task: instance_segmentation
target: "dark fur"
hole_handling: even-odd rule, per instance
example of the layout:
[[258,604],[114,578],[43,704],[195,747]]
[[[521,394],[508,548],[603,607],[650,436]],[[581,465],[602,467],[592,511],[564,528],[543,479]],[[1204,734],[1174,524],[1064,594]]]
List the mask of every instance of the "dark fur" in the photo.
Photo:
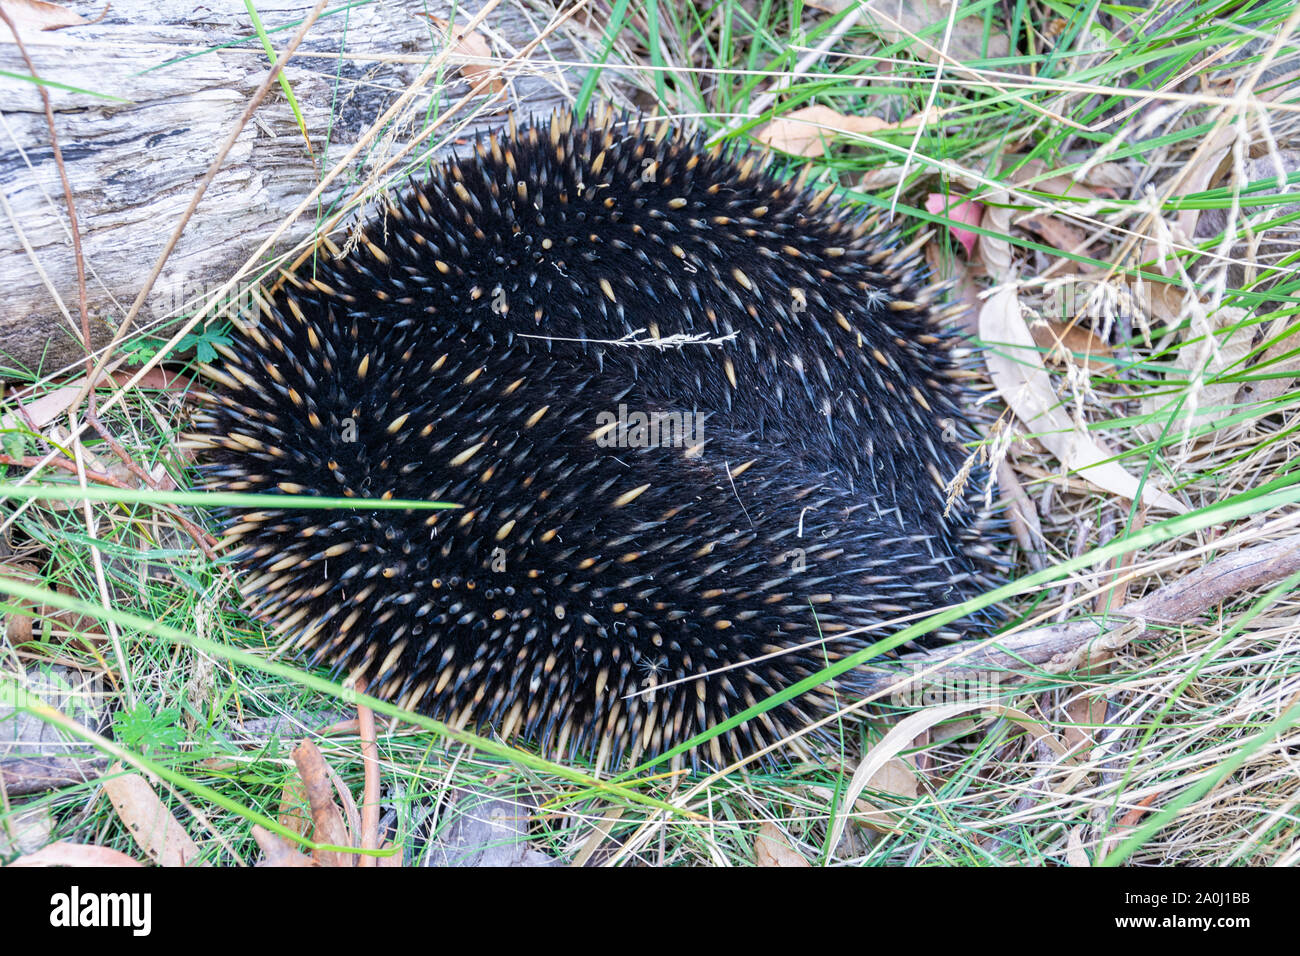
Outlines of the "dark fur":
[[[997,577],[983,517],[961,507],[945,521],[943,488],[965,460],[970,401],[951,335],[939,327],[910,255],[898,256],[894,238],[725,152],[702,153],[698,140],[557,120],[489,145],[402,196],[343,261],[323,255],[276,296],[254,331],[239,331],[198,434],[209,446],[210,488],[442,500],[465,506],[452,512],[270,510],[232,518],[254,611],[287,626],[314,654],[410,706],[457,723],[521,732],[548,751],[608,756],[664,750],[888,633],[848,631],[967,599]],[[702,447],[604,447],[592,435],[623,404],[632,412],[704,413]],[[766,746],[823,712],[856,684],[850,675],[716,739],[710,755],[718,761]],[[665,348],[605,344],[682,333],[727,341]]]

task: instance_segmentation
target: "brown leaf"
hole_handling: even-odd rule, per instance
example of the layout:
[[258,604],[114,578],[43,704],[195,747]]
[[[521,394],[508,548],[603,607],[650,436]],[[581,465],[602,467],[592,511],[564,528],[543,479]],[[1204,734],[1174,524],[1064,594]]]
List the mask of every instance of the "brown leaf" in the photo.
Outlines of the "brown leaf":
[[1091,243],[1083,231],[1066,220],[1053,213],[1044,213],[1019,220],[1017,224],[1036,233],[1048,244],[1065,253],[1079,253]]
[[[763,127],[755,134],[758,141],[777,150],[798,156],[821,156],[824,151],[824,143],[840,135],[868,134],[888,129],[902,129],[917,126],[923,118],[915,115],[899,123],[890,123],[872,116],[853,116],[842,114],[826,106],[812,106],[797,110],[780,117]],[[933,110],[924,116],[927,122],[936,123],[941,117],[940,111]]]
[[1051,174],[1046,163],[1038,159],[1023,161],[1023,156],[1011,154],[1004,158],[1004,168],[1009,170],[1012,183],[1025,189],[1040,193],[1046,193],[1078,200],[1089,200],[1098,198],[1097,193],[1085,182],[1076,181],[1071,175],[1061,174]]
[[755,839],[755,862],[758,867],[810,867],[808,861],[791,847],[783,834],[770,820],[761,825]]
[[1082,182],[1100,194],[1104,194],[1109,198],[1118,198],[1128,193],[1134,185],[1134,174],[1126,165],[1115,162],[1100,162],[1087,167],[1083,173]]
[[124,853],[108,848],[60,841],[48,845],[37,852],[20,857],[8,866],[14,867],[31,866],[108,867],[138,867],[144,865]]
[[1067,839],[1066,862],[1073,867],[1090,867],[1091,863],[1084,849],[1083,828],[1076,826],[1068,831]]
[[144,777],[134,773],[115,775],[121,765],[115,765],[101,782],[119,817],[127,826],[136,842],[153,861],[164,867],[181,867],[190,865],[199,858],[199,849]]
[[1061,729],[1066,744],[1075,755],[1076,760],[1086,759],[1088,750],[1096,745],[1096,729],[1105,723],[1107,708],[1107,702],[1105,698],[1091,695],[1085,695],[1072,700],[1064,706],[1070,722]]
[[[34,618],[39,616],[44,612],[44,607],[38,607],[29,601],[9,596],[6,602],[29,613],[21,613],[17,610],[6,614],[5,631],[7,639],[12,646],[26,643],[32,640]],[[22,562],[10,563],[0,563],[0,575],[28,584],[40,586],[45,583],[37,568],[33,565]]]
[[312,824],[309,808],[309,801],[306,788],[300,777],[291,777],[286,781],[281,794],[278,816],[279,823],[301,836],[307,836],[311,830]]
[[[896,797],[901,802],[915,799],[918,793],[918,768],[909,762],[910,758],[891,757],[873,773],[863,789]],[[894,832],[899,824],[899,815],[894,811],[883,808],[863,797],[858,797],[853,803],[855,821],[882,832]],[[917,745],[915,739],[907,746],[912,747]]]
[[[17,646],[30,642],[33,637],[33,624],[34,614],[12,612],[7,615],[5,625],[5,633],[7,641],[13,646]],[[29,601],[17,598],[9,598],[12,604],[28,609],[35,609]]]
[[[1021,314],[1019,302],[1015,290],[1004,288],[990,298],[980,313],[980,338],[989,345],[985,355],[991,378],[999,393],[1024,424],[1060,462],[1062,467],[1101,489],[1131,500],[1139,493],[1139,480],[1128,472],[1094,441],[1087,431],[1078,427],[1058,400],[1037,348]],[[1141,488],[1142,500],[1148,505],[1181,514],[1187,510],[1183,504],[1158,488],[1149,480]]]
[[263,851],[264,859],[258,863],[258,867],[310,867],[318,865],[311,857],[301,852],[297,845],[280,835],[267,830],[256,823],[252,828],[252,834],[259,847]]
[[[437,26],[447,41],[454,44],[453,55],[483,59],[491,59],[493,55],[488,38],[477,31],[466,34],[454,31],[452,24],[446,20],[430,14],[421,14]],[[459,71],[464,78],[472,83],[486,76],[496,74],[487,88],[487,92],[494,94],[499,93],[506,87],[499,75],[499,67],[493,64],[473,63],[464,63],[459,66]]]
[[[35,31],[53,30],[88,22],[78,14],[60,5],[39,0],[4,0],[0,5],[19,30],[20,36]],[[0,30],[0,39],[4,42],[12,42],[8,28]]]
[[[186,375],[158,367],[147,370],[135,387],[143,389],[152,389],[184,394],[194,386],[194,380]],[[132,369],[120,369],[109,373],[114,383],[119,386],[125,385],[136,372]]]
[[1067,324],[1052,319],[1032,323],[1030,332],[1036,345],[1045,350],[1047,360],[1054,364],[1061,364],[1067,359],[1081,367],[1096,367],[1098,363],[1089,360],[1099,357],[1110,357],[1113,353],[1111,347],[1087,329],[1077,324]]
[[23,415],[16,412],[0,417],[0,428],[9,429],[20,429],[32,427],[39,429],[53,421],[68,410],[77,399],[81,392],[80,386],[65,386],[44,392],[40,397],[32,399],[21,404]]
[[998,190],[984,194],[982,198],[984,202],[983,227],[989,231],[981,235],[977,249],[977,258],[982,261],[988,273],[998,283],[1014,281],[1018,276],[1014,251],[1009,240],[1003,237],[1011,236],[1013,215],[1006,190]]
[[[1190,325],[1182,334],[1185,341],[1174,357],[1171,371],[1165,375],[1171,384],[1161,389],[1162,394],[1146,397],[1142,400],[1142,414],[1152,416],[1152,420],[1138,429],[1150,439],[1156,439],[1164,430],[1168,416],[1177,408],[1177,419],[1168,429],[1170,435],[1178,435],[1233,415],[1239,410],[1235,406],[1240,383],[1231,381],[1219,383],[1210,380],[1228,370],[1242,371],[1239,362],[1249,353],[1254,330],[1245,320],[1247,313],[1243,309],[1224,306],[1211,317],[1198,310],[1194,311]],[[1214,440],[1215,434],[1211,432],[1202,438]]]
[[1240,403],[1262,403],[1271,401],[1290,391],[1300,372],[1300,322],[1291,317],[1295,325],[1281,333],[1277,332],[1288,319],[1279,319],[1265,335],[1264,341],[1277,339],[1253,364],[1249,371],[1253,374],[1279,376],[1241,384],[1236,400]]
[[1002,497],[1007,503],[1006,511],[1011,529],[1034,571],[1044,568],[1042,551],[1043,533],[1036,505],[1024,490],[1017,474],[1010,462],[1003,458],[998,464],[998,485]]
[[[64,609],[46,608],[46,614],[58,627],[82,640],[97,644],[108,639],[103,621],[97,618]],[[61,595],[72,598],[80,598],[79,594],[66,584],[57,584],[56,591]]]
[[[872,24],[877,34],[889,42],[915,38],[924,29],[935,24],[946,24],[950,17],[950,7],[942,0],[820,0],[810,0],[812,5],[831,12],[838,12],[861,2],[867,23]],[[960,15],[954,24],[946,47],[941,34],[909,45],[909,52],[928,62],[937,62],[941,59],[940,50],[950,60],[962,62],[990,57],[1006,57],[1010,48],[1006,32],[994,28],[988,32],[986,45],[984,20],[982,16]]]
[[978,333],[979,289],[966,262],[957,257],[946,254],[939,242],[929,242],[925,247],[926,261],[936,282],[952,282],[952,307],[961,302],[965,308],[951,321],[955,327],[972,336]]
[[1171,325],[1179,324],[1187,297],[1186,291],[1182,286],[1172,283],[1150,282],[1144,284],[1142,303],[1148,311],[1151,318],[1155,320],[1152,325],[1166,324]]
[[1140,800],[1137,805],[1127,812],[1119,821],[1118,827],[1131,827],[1136,825],[1149,810],[1150,806],[1159,798],[1160,791],[1148,795]]
[[[983,701],[966,703],[939,705],[922,709],[903,718],[864,754],[843,794],[843,800],[846,805],[857,805],[859,796],[883,767],[904,751],[912,748],[917,737],[927,729],[974,711],[990,711],[1029,728],[1037,739],[1042,739],[1055,750],[1060,746],[1053,736],[1021,711],[999,704]],[[839,846],[849,817],[842,812],[835,819],[830,833],[829,846]]]

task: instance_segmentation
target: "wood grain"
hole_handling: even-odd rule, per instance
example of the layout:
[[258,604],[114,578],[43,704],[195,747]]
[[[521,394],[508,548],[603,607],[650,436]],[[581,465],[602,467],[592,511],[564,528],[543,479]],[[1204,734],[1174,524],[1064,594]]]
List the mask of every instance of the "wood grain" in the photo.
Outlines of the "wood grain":
[[[252,30],[242,4],[197,5],[169,0],[116,0],[103,20],[49,32],[19,25],[41,79],[126,100],[121,102],[50,86],[56,124],[82,225],[93,341],[100,349],[120,322],[220,144],[268,70],[270,60]],[[312,157],[283,94],[276,88],[246,128],[210,188],[136,322],[146,328],[196,307],[195,297],[222,284],[320,179],[320,170],[365,136],[373,122],[407,87],[447,42],[423,12],[448,18],[451,6],[441,0],[383,0],[321,17],[285,71],[311,137]],[[50,373],[84,358],[76,309],[76,274],[63,200],[39,96],[31,82],[0,75],[0,355],[0,378],[17,371]],[[458,141],[503,124],[508,111],[537,116],[568,105],[576,69],[555,64],[582,60],[568,32],[560,31],[544,40],[524,66],[506,73],[506,98],[471,122]],[[490,13],[483,30],[496,56],[506,58],[544,31],[545,18],[504,2]],[[340,177],[320,213],[398,149],[413,132],[414,123],[378,135],[352,179]],[[306,0],[257,0],[257,10],[279,49],[283,48],[312,4]],[[471,87],[454,68],[424,92],[417,118],[427,121]],[[0,71],[24,76],[28,73],[7,30],[0,24]],[[312,233],[316,219],[304,216],[287,231],[278,248],[286,251]],[[99,16],[104,4],[74,1],[66,5],[88,19]],[[466,23],[481,0],[459,4],[458,22]]]

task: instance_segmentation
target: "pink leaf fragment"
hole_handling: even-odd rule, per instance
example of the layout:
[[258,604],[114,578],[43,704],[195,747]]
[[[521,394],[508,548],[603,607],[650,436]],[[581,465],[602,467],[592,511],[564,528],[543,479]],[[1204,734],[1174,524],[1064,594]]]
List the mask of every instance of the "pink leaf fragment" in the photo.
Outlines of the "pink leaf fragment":
[[[980,203],[963,199],[955,195],[933,192],[927,195],[925,205],[928,212],[937,215],[944,215],[954,223],[962,223],[978,227],[982,219],[983,207]],[[975,232],[950,224],[949,228],[953,236],[963,247],[967,255],[971,255],[978,236]],[[955,199],[959,200],[954,204]]]

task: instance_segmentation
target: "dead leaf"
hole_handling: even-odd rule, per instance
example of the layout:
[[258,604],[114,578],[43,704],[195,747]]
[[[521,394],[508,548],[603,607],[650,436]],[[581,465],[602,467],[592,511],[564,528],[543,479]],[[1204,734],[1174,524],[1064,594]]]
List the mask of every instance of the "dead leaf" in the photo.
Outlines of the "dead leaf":
[[885,793],[907,799],[914,799],[918,794],[917,774],[916,769],[905,760],[899,757],[893,757],[877,770],[868,782],[866,789],[877,792]]
[[[1300,373],[1300,322],[1297,323],[1280,335],[1271,331],[1265,334],[1263,341],[1276,340],[1250,368],[1250,374],[1278,376],[1257,381],[1243,383],[1235,399],[1240,404],[1269,402],[1289,392]],[[1276,327],[1288,319],[1278,319]]]
[[11,413],[0,417],[0,429],[42,428],[66,412],[76,400],[81,391],[80,386],[63,386],[43,393],[40,397],[22,404],[23,414]]
[[127,826],[135,841],[153,861],[164,867],[185,867],[199,859],[199,849],[144,777],[134,773],[119,774],[122,765],[116,764],[104,778],[102,784],[119,817]]
[[782,832],[770,821],[766,821],[760,827],[755,839],[755,864],[760,867],[810,867],[809,862],[791,847]]
[[301,836],[307,836],[312,826],[306,789],[300,777],[294,776],[287,780],[282,790],[278,816],[278,823]]
[[[1168,198],[1175,199],[1208,190],[1218,178],[1240,130],[1234,126],[1226,126],[1215,131],[1210,138],[1203,141],[1197,152],[1203,151],[1202,159],[1183,174]],[[1201,213],[1200,209],[1190,208],[1179,212],[1170,230],[1170,236],[1174,242],[1186,244],[1192,242]],[[1172,252],[1158,235],[1154,238],[1146,241],[1143,258],[1155,261],[1164,275],[1171,276],[1177,271],[1168,254]]]
[[1095,735],[1096,729],[1105,723],[1107,708],[1106,698],[1090,695],[1084,695],[1073,700],[1065,705],[1065,710],[1070,722],[1061,729],[1066,744],[1078,759],[1084,759],[1089,751],[1096,743]]
[[1073,867],[1090,867],[1091,863],[1084,849],[1084,842],[1082,834],[1083,828],[1079,826],[1074,826],[1068,832],[1067,839],[1066,862]]
[[1046,212],[1018,220],[1018,225],[1035,233],[1049,245],[1063,252],[1070,253],[1077,253],[1087,248],[1090,241],[1083,231],[1056,214]]
[[[155,367],[148,370],[141,378],[136,387],[142,389],[150,389],[174,392],[180,394],[188,392],[194,385],[194,380],[186,375],[159,367]],[[119,387],[125,385],[136,372],[132,369],[120,369],[110,373],[111,380]]]
[[979,259],[983,261],[988,274],[998,283],[1010,282],[1017,278],[1014,255],[1011,243],[1003,237],[1011,235],[1013,212],[1009,204],[1008,194],[1003,189],[984,194],[983,226],[988,231],[982,235],[978,248]]
[[[916,737],[930,728],[967,713],[981,711],[997,714],[1025,728],[1035,739],[1044,743],[1060,758],[1065,754],[1065,747],[1047,728],[1018,709],[985,701],[974,701],[929,707],[903,718],[876,744],[864,755],[844,792],[843,805],[856,805],[860,795],[880,770],[903,751],[912,747]],[[838,814],[833,824],[828,845],[838,847],[848,820],[848,814]]]
[[[45,608],[45,613],[62,631],[75,636],[80,640],[96,644],[108,640],[103,621],[97,618],[64,609]],[[59,594],[74,599],[81,596],[68,584],[58,584],[55,591]]]
[[1142,799],[1119,820],[1118,827],[1126,828],[1135,826],[1148,811],[1150,807],[1158,798],[1161,792],[1157,791],[1148,795]]
[[980,203],[966,200],[958,196],[932,192],[926,196],[925,205],[928,212],[937,215],[943,215],[953,222],[948,225],[949,230],[953,236],[963,247],[968,257],[971,253],[980,235],[954,223],[962,223],[978,227],[981,221],[983,208]]
[[[1178,350],[1172,362],[1173,368],[1166,376],[1168,385],[1160,389],[1164,394],[1143,397],[1142,414],[1153,418],[1138,429],[1153,441],[1164,431],[1168,416],[1177,408],[1177,420],[1167,429],[1170,435],[1184,434],[1232,415],[1238,411],[1235,405],[1240,387],[1238,382],[1213,382],[1215,377],[1231,369],[1239,373],[1245,370],[1238,364],[1250,351],[1254,329],[1244,321],[1248,313],[1243,309],[1225,306],[1212,316],[1206,316],[1199,310],[1194,311],[1190,326],[1184,333],[1185,342]],[[1203,438],[1213,438],[1215,433],[1209,432]]]
[[39,866],[98,867],[139,867],[144,865],[123,852],[108,848],[60,841],[48,845],[37,852],[20,857],[8,866],[12,867]]
[[1034,571],[1039,571],[1045,566],[1042,552],[1044,539],[1039,515],[1035,504],[1025,491],[1014,468],[1004,457],[998,464],[998,484],[1002,497],[1007,503],[1006,511],[1011,529]]
[[1157,326],[1161,324],[1176,325],[1180,322],[1187,299],[1187,291],[1180,285],[1170,283],[1144,282],[1142,286],[1142,294],[1139,299],[1153,321],[1150,325]]
[[1053,320],[1041,320],[1033,323],[1029,329],[1035,344],[1046,351],[1046,361],[1055,364],[1061,364],[1068,360],[1083,368],[1096,368],[1098,363],[1090,360],[1099,357],[1110,357],[1113,353],[1111,347],[1087,329],[1077,324],[1068,324]]
[[[1060,462],[1065,471],[1074,472],[1093,486],[1131,500],[1139,493],[1140,481],[1125,470],[1082,429],[1078,428],[1072,418],[1058,400],[1037,348],[1023,318],[1015,289],[1004,288],[992,295],[980,313],[980,338],[989,345],[984,354],[991,378],[999,393],[1024,424]],[[1142,500],[1149,506],[1181,514],[1187,510],[1183,504],[1158,488],[1149,479],[1141,488]]]
[[1101,162],[1086,167],[1081,182],[1089,186],[1100,194],[1104,193],[1108,198],[1118,198],[1128,194],[1134,184],[1134,174],[1126,165],[1115,162]]
[[[483,59],[492,59],[493,55],[490,43],[487,37],[476,30],[467,34],[454,31],[452,24],[446,20],[430,14],[421,14],[441,30],[445,39],[450,43],[454,43],[452,51],[453,55]],[[499,74],[499,67],[489,63],[464,63],[459,66],[459,71],[464,78],[472,83],[490,75],[496,75],[487,88],[487,93],[496,94],[504,90],[505,84]]]
[[[882,38],[889,42],[915,38],[924,29],[935,24],[946,24],[950,18],[951,5],[941,0],[813,0],[812,5],[835,12],[862,1],[865,18]],[[975,15],[959,14],[945,48],[942,33],[908,45],[912,54],[928,62],[937,62],[942,58],[951,61],[964,62],[988,58],[999,58],[1008,56],[1009,44],[1006,32],[994,28],[987,31],[987,44],[984,17]]]
[[[0,5],[22,34],[34,31],[56,30],[65,27],[88,23],[83,17],[60,5],[39,0],[3,0]],[[0,33],[0,39],[4,42],[13,42],[8,29],[2,29]]]
[[[1110,578],[1110,586],[1096,596],[1094,603],[1095,614],[1106,615],[1111,609],[1124,606],[1128,600],[1128,583],[1125,579],[1125,574],[1132,568],[1134,561],[1134,552],[1111,559],[1106,565],[1114,571]],[[1129,533],[1140,531],[1146,524],[1146,513],[1144,508],[1138,506],[1129,527]],[[1103,670],[1109,669],[1109,662],[1097,665]]]
[[1009,172],[1011,182],[1022,189],[1085,201],[1096,199],[1098,195],[1089,184],[1091,180],[1079,181],[1067,174],[1052,174],[1044,161],[1039,159],[1024,161],[1022,155],[1010,155],[1004,158],[1003,168]]
[[971,273],[970,265],[958,257],[951,255],[937,242],[928,242],[925,247],[926,261],[936,282],[952,282],[951,305],[954,309],[959,302],[964,307],[951,320],[954,327],[973,337],[978,334],[979,289]]
[[1013,218],[1016,225],[1034,232],[1052,246],[1066,252],[1075,252],[1086,247],[1089,241],[1084,231],[1063,214],[1063,210],[1076,206],[1079,202],[1097,199],[1097,194],[1088,186],[1075,180],[1069,174],[1050,175],[1046,162],[1036,159],[1016,165],[1020,157],[1007,157],[1004,167],[1015,170],[1010,173],[1012,183],[1021,189],[1068,198],[1074,202],[1053,204],[1051,200],[1021,195],[1020,201],[1033,204],[1034,208]]
[[933,110],[926,114],[912,116],[899,123],[890,123],[873,116],[854,116],[842,114],[826,106],[812,106],[793,111],[778,118],[757,131],[755,138],[765,145],[792,155],[809,157],[823,155],[825,142],[841,135],[871,134],[882,130],[911,128],[924,121],[935,124],[941,117],[941,111]]
[[312,867],[318,864],[309,856],[301,852],[297,845],[280,835],[267,830],[256,823],[252,828],[252,834],[259,847],[263,852],[263,860],[258,863],[258,867]]
[[858,189],[862,191],[875,191],[897,186],[901,180],[906,169],[902,163],[889,163],[864,172],[858,182]]
[[[16,608],[8,613],[5,620],[5,634],[10,646],[16,646],[30,642],[33,636],[34,619],[43,613],[45,608],[36,606],[29,601],[10,596],[5,601]],[[23,563],[9,564],[0,564],[0,570],[5,576],[28,584],[40,585],[45,583],[36,566]]]
[[[915,799],[918,793],[918,769],[905,759],[897,757],[890,759],[876,771],[863,789],[897,798],[897,802],[905,802]],[[899,825],[899,814],[863,797],[858,797],[853,803],[855,821],[882,832],[893,832]]]

